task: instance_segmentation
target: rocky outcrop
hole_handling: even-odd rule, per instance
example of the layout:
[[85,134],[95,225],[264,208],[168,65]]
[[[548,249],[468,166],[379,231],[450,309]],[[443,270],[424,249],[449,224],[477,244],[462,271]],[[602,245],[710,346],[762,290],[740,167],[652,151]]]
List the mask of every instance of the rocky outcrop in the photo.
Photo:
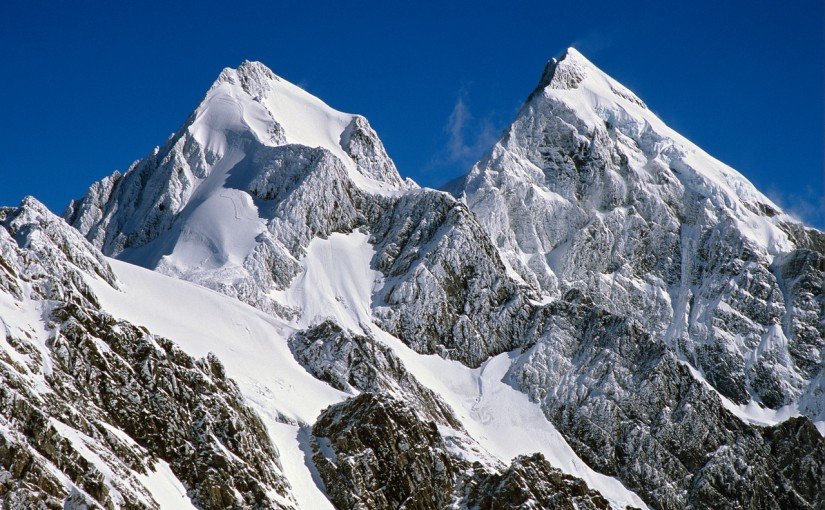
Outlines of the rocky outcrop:
[[372,264],[385,275],[384,286],[377,291],[373,302],[374,316],[381,327],[397,336],[419,352],[434,353],[458,360],[470,366],[478,366],[489,357],[516,348],[528,327],[532,310],[528,292],[508,276],[497,251],[467,208],[444,193],[421,190],[401,196],[370,228],[376,249]]
[[340,508],[369,508],[373,509],[408,508],[444,508],[450,503],[456,478],[455,468],[434,423],[422,421],[411,408],[389,397],[366,393],[331,408],[324,412],[312,429],[315,442],[313,460],[324,482],[325,487],[333,503]]
[[343,150],[366,175],[377,180],[388,183],[397,187],[416,187],[412,181],[402,181],[393,161],[386,152],[377,134],[372,128],[365,117],[356,114],[341,135],[340,144]]
[[[289,484],[281,474],[278,456],[260,419],[245,403],[235,383],[228,379],[219,360],[213,356],[197,361],[182,352],[168,339],[155,337],[129,324],[73,306],[56,309],[52,317],[61,324],[60,331],[50,342],[53,358],[62,371],[55,371],[49,379],[50,385],[76,409],[88,409],[92,405],[102,411],[108,422],[122,430],[152,455],[164,460],[187,488],[193,503],[204,509],[215,508],[288,507]],[[284,499],[279,502],[272,497],[273,492]]]
[[372,338],[347,331],[331,321],[326,321],[316,326],[293,334],[289,340],[290,347],[297,360],[316,377],[343,391],[354,394],[360,392],[392,395],[405,401],[425,418],[458,431],[464,429],[451,410],[438,395],[422,385],[404,366],[400,359],[387,347]]
[[71,300],[97,306],[97,301],[85,280],[88,276],[98,277],[111,286],[118,286],[114,276],[103,255],[90,247],[84,238],[51,213],[45,206],[32,197],[26,197],[17,208],[8,207],[0,208],[0,265],[3,271],[0,289],[10,292],[15,299],[24,299],[24,286],[31,286],[31,292],[36,299]]
[[433,422],[424,420],[408,405],[387,395],[366,393],[327,409],[313,427],[313,459],[330,497],[339,509],[368,508],[374,509],[405,508],[427,509],[458,508],[496,509],[500,508],[601,509],[609,508],[607,501],[597,492],[589,489],[585,483],[554,468],[539,454],[515,459],[511,465],[498,472],[477,462],[472,464],[450,453]]
[[539,508],[551,510],[596,509],[610,509],[608,502],[599,493],[588,488],[582,480],[563,473],[554,467],[540,454],[517,457],[507,469],[501,473],[487,473],[476,469],[466,502],[468,507],[481,510],[512,509],[528,509]]

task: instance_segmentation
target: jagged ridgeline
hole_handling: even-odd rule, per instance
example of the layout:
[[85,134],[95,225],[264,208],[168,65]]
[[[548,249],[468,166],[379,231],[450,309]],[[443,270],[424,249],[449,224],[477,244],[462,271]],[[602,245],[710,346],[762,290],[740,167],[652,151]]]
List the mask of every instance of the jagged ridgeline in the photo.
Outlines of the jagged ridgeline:
[[33,199],[0,211],[0,458],[0,505],[4,508],[658,508],[821,508],[825,499],[825,292],[825,235],[792,219],[738,174],[663,124],[640,99],[572,49],[547,64],[538,85],[501,138],[467,175],[438,192],[402,178],[366,118],[339,112],[254,61],[223,71],[194,112],[167,142],[128,169],[92,185],[85,197],[71,203],[60,220]]

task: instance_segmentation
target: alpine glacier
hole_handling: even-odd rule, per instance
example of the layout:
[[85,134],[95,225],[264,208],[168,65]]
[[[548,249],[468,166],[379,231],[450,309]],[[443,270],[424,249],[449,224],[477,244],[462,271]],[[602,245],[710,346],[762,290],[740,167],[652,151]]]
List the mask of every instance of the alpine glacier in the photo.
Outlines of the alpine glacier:
[[33,198],[0,210],[0,407],[0,506],[15,508],[821,508],[825,497],[825,235],[789,217],[744,178],[666,126],[639,98],[572,49],[547,63],[538,85],[490,152],[444,191],[422,188],[401,176],[365,117],[338,112],[255,61],[222,71],[197,108],[166,143],[129,168],[95,183],[58,218]]

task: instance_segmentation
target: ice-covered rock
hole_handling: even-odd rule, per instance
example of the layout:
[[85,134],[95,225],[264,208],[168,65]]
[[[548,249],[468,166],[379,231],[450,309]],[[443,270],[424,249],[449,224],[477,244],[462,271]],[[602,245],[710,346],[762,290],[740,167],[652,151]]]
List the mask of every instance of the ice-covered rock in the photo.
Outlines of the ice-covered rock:
[[[540,82],[504,135],[466,177],[450,188],[467,203],[496,244],[509,268],[549,299],[560,299],[568,289],[579,289],[598,306],[618,315],[632,317],[703,375],[723,395],[740,405],[755,403],[774,409],[795,403],[807,390],[822,364],[821,352],[825,344],[822,327],[825,311],[821,299],[813,298],[821,281],[822,234],[795,223],[739,173],[716,160],[664,124],[637,97],[571,48],[560,58],[549,61]],[[798,297],[794,282],[804,281],[806,290]]]
[[84,198],[71,204],[63,216],[106,254],[212,288],[287,318],[300,313],[277,298],[301,271],[299,262],[313,238],[361,229],[369,233],[377,251],[373,265],[388,277],[374,304],[381,310],[375,317],[390,331],[425,352],[442,352],[475,366],[490,356],[513,348],[519,340],[530,312],[526,294],[504,271],[498,253],[466,206],[447,194],[403,181],[365,117],[340,113],[299,88],[279,78],[261,64],[244,62],[237,70],[225,69],[192,115],[166,145],[132,166],[124,175],[117,173],[93,185]]

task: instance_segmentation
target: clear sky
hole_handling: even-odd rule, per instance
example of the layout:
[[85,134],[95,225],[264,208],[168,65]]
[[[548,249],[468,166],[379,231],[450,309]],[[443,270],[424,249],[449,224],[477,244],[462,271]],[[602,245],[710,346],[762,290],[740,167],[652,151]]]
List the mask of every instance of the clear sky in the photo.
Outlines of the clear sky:
[[3,0],[0,4],[0,205],[15,205],[25,194],[33,194],[58,213],[93,181],[130,164],[161,143],[184,121],[224,66],[237,66],[243,59],[258,60],[340,110],[366,115],[378,132],[402,174],[434,187],[464,172],[489,147],[536,84],[545,61],[572,46],[640,96],[666,122],[718,158],[736,168],[787,209],[824,228],[825,18],[822,0],[772,1],[610,2],[344,2],[59,2]]

